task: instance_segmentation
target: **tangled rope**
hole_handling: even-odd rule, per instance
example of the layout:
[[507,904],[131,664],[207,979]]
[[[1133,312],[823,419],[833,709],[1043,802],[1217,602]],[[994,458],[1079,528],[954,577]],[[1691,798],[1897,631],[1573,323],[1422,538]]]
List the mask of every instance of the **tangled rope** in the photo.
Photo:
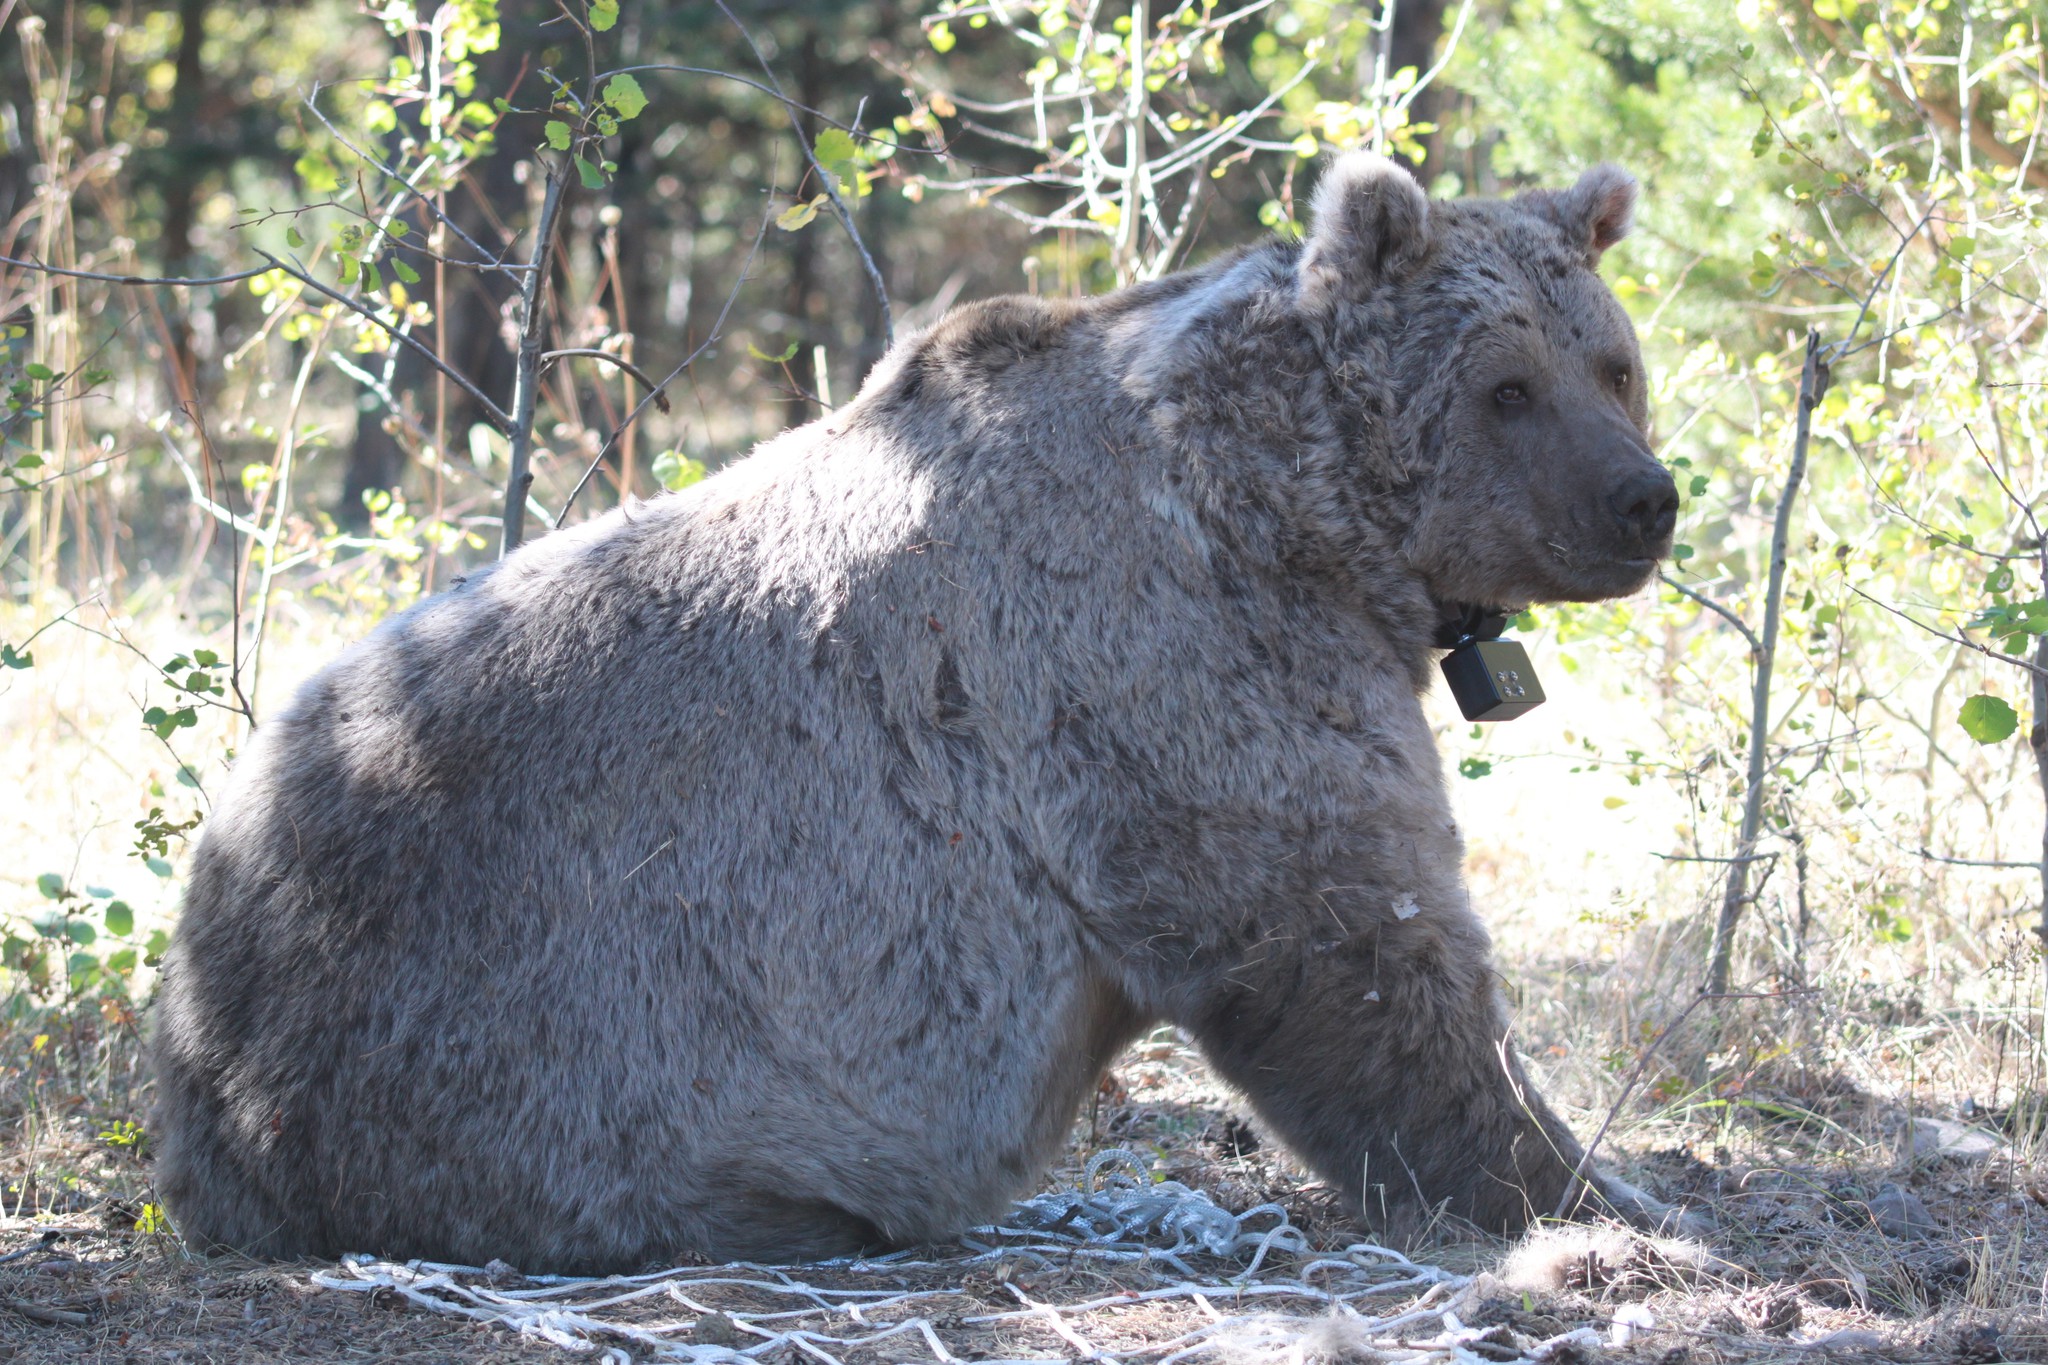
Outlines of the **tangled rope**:
[[[1117,1149],[1094,1157],[1078,1190],[1055,1191],[1018,1203],[1003,1224],[974,1230],[960,1239],[968,1254],[933,1260],[909,1252],[783,1268],[744,1263],[598,1278],[522,1275],[497,1261],[487,1268],[346,1256],[336,1270],[313,1272],[314,1284],[337,1291],[394,1294],[424,1310],[494,1325],[617,1365],[639,1358],[748,1365],[779,1350],[838,1365],[845,1350],[913,1336],[943,1365],[961,1360],[939,1334],[965,1328],[988,1332],[1035,1323],[1053,1331],[1080,1359],[1167,1365],[1225,1348],[1236,1358],[1305,1359],[1304,1339],[1333,1334],[1395,1360],[1432,1358],[1479,1365],[1466,1346],[1487,1334],[1457,1321],[1475,1282],[1368,1242],[1319,1256],[1278,1203],[1231,1214],[1205,1193],[1174,1181],[1155,1181],[1137,1153]],[[1057,1272],[1081,1264],[1172,1271],[1151,1289],[1128,1288],[1070,1304],[1034,1299],[1021,1282],[1032,1267]],[[1194,1308],[1204,1321],[1167,1339],[1113,1351],[1092,1343],[1082,1331],[1111,1310],[1164,1302]],[[994,1313],[944,1313],[946,1307],[984,1307],[961,1286],[883,1289],[858,1286],[915,1272],[959,1273],[999,1261],[998,1284],[1021,1306]],[[1214,1300],[1293,1302],[1297,1311],[1223,1313]],[[1526,1357],[1540,1361],[1578,1342],[1578,1332],[1533,1346]],[[1242,1261],[1242,1270],[1199,1273],[1187,1257]],[[1379,1317],[1361,1313],[1358,1303],[1398,1298],[1406,1305]],[[713,1307],[705,1298],[745,1301],[752,1308]],[[797,1272],[850,1284],[813,1284]]]

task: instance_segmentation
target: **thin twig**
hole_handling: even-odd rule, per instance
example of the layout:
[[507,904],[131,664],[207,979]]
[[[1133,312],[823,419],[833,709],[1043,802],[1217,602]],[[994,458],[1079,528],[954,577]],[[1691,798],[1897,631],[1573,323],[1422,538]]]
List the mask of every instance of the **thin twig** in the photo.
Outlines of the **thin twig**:
[[1659,578],[1666,585],[1710,611],[1718,615],[1735,627],[1749,644],[1753,658],[1760,657],[1763,647],[1761,641],[1740,617],[1726,607],[1681,583],[1668,574],[1660,571]]
[[[646,388],[653,389],[653,381],[633,363],[614,353],[594,348],[566,348],[543,353],[541,359],[544,363],[558,358],[569,357],[587,357],[605,361],[624,371]],[[656,395],[655,402],[658,410],[665,414],[671,411],[670,405],[665,397]]]
[[[357,146],[329,120],[317,105],[317,98],[323,87],[317,84],[303,102],[336,140],[365,163],[400,184],[432,213],[435,218],[481,256],[488,257],[493,254],[473,238],[435,203],[432,196],[419,193],[405,176]],[[515,273],[523,272],[527,267],[505,262],[501,250],[496,260],[467,263],[479,269],[500,270]]]
[[2016,869],[2039,870],[2042,865],[2038,862],[1987,860],[1967,859],[1935,854],[1923,846],[1917,850],[1918,856],[1926,860],[1952,865],[2000,869]]
[[37,261],[0,255],[0,263],[43,274],[132,286],[206,287],[233,283],[269,273],[270,267],[252,269],[226,275],[203,277],[153,277],[85,271],[52,266]]
[[[1756,642],[1751,708],[1747,780],[1737,853],[1743,859],[1754,853],[1762,817],[1768,749],[1771,679],[1781,616],[1791,518],[1806,467],[1812,413],[1828,386],[1828,370],[1821,358],[1819,332],[1808,332],[1798,396],[1792,459],[1775,513],[1761,636]],[[1732,863],[1723,899],[1715,924],[1706,989],[1712,995],[1727,991],[1733,936],[1746,901],[1748,862]]]
[[359,302],[324,285],[296,264],[289,265],[258,249],[255,254],[277,269],[326,297],[342,305],[383,329],[388,335],[413,349],[478,403],[492,423],[502,431],[510,431],[511,417],[465,376],[444,362],[434,350],[410,335],[408,331],[377,316],[375,312]]
[[1926,633],[1973,650],[1987,657],[2017,668],[2037,677],[2048,677],[2048,669],[2019,656],[2005,654],[1962,636],[1950,634],[1924,622],[1850,584],[1848,589],[1858,596],[1914,625]]
[[26,1301],[9,1298],[0,1298],[0,1306],[33,1320],[48,1324],[80,1327],[88,1325],[91,1320],[87,1313],[45,1307]]
[[704,340],[696,347],[657,384],[647,386],[649,390],[612,432],[565,499],[556,517],[557,526],[564,522],[577,497],[618,442],[651,403],[704,353],[721,338],[723,326],[748,276],[774,214],[773,201],[779,185],[771,183],[762,220],[741,270]]
[[1813,989],[1803,987],[1791,991],[1768,993],[1739,993],[1702,991],[1663,1027],[1639,1055],[1620,1092],[1582,1154],[1552,1216],[1554,1220],[1562,1220],[1572,1205],[1581,1185],[1590,1183],[1587,1179],[1595,1153],[1655,1054],[1670,1034],[1702,1004],[1710,1000],[1777,999],[1814,993]]
[[837,179],[820,164],[810,141],[805,136],[802,123],[786,98],[772,69],[750,31],[724,0],[714,0],[718,8],[739,33],[751,50],[776,98],[781,101],[805,158],[819,178],[842,226],[859,256],[878,301],[885,344],[893,344],[893,313],[884,280],[858,231],[850,211],[841,195]]

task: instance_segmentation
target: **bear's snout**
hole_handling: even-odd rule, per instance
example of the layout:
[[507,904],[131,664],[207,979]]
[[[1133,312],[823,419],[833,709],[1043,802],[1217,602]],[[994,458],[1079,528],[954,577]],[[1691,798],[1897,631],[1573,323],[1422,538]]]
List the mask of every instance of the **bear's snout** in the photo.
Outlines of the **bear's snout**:
[[1659,464],[1644,462],[1624,475],[1609,491],[1607,503],[1625,537],[1645,551],[1648,557],[1660,557],[1667,550],[1674,531],[1679,502],[1675,481],[1667,469]]

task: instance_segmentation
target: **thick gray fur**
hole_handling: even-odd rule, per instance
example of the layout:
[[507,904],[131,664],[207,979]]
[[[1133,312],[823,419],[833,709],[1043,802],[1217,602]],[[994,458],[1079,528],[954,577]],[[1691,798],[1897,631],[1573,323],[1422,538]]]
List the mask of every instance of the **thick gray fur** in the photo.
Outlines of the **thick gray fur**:
[[158,1187],[191,1242],[279,1257],[357,1251],[561,1271],[617,1270],[680,1257],[803,1259],[944,1238],[996,1213],[1039,1178],[1104,1064],[1139,1031],[1164,1019],[1185,1028],[1277,1134],[1374,1221],[1404,1225],[1437,1210],[1508,1230],[1560,1204],[1581,1149],[1523,1077],[1422,708],[1442,604],[1609,597],[1639,588],[1669,543],[1629,322],[1589,266],[1626,225],[1634,182],[1602,167],[1562,194],[1428,204],[1403,171],[1356,154],[1326,170],[1308,243],[1270,243],[1157,282],[1082,301],[1003,298],[964,308],[889,352],[854,401],[691,488],[554,534],[386,623],[316,676],[254,736],[201,841],[156,1013]]

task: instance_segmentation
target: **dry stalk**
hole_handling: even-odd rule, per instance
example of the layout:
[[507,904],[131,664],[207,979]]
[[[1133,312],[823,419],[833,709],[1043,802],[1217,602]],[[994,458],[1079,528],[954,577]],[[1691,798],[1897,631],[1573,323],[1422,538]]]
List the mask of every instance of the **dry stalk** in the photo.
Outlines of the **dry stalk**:
[[1715,927],[1705,991],[1710,997],[1727,994],[1733,937],[1747,899],[1748,873],[1760,832],[1767,767],[1772,671],[1781,622],[1788,539],[1793,508],[1806,468],[1812,412],[1828,385],[1828,364],[1821,359],[1818,332],[1809,332],[1800,382],[1792,461],[1775,511],[1763,624],[1755,654],[1746,786],[1740,833]]

